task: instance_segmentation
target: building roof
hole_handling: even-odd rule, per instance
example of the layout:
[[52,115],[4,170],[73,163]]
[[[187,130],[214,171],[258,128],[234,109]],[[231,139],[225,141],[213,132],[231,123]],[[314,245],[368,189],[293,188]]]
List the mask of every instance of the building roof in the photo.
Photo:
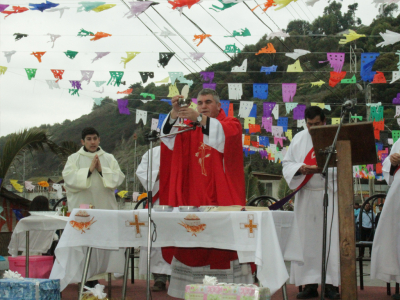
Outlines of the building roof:
[[34,184],[36,184],[41,181],[51,182],[56,183],[60,183],[64,182],[63,177],[61,176],[40,176],[36,177],[31,177],[26,180],[26,181],[30,181]]
[[2,187],[0,191],[0,197],[2,197],[8,200],[13,203],[18,204],[22,206],[29,207],[31,202],[31,201],[20,196],[10,191],[9,191],[3,187]]

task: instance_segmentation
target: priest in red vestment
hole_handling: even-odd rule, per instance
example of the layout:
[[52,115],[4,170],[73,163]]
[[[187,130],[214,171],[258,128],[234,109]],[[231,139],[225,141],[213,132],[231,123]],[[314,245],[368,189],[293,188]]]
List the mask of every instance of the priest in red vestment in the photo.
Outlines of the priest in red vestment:
[[[195,130],[167,137],[162,138],[161,149],[160,174],[160,187],[159,196],[161,205],[170,205],[176,207],[189,205],[193,206],[210,205],[220,206],[235,205],[245,205],[245,189],[242,147],[242,128],[240,122],[235,118],[226,116],[222,109],[219,97],[215,90],[209,89],[204,89],[199,92],[197,100],[197,110],[187,107],[179,107],[178,100],[182,95],[172,97],[172,109],[169,115],[165,120],[161,129],[161,136],[179,131],[179,127],[173,127],[179,117],[184,118],[189,122],[197,122],[198,126]],[[220,282],[238,282],[245,283],[251,281],[251,273],[249,265],[239,265],[236,251],[215,249],[197,248],[173,248],[169,247],[163,249],[163,258],[172,264],[172,270],[171,281],[168,294],[174,297],[183,298],[185,285],[191,283],[201,283],[203,278],[201,274],[217,276]]]

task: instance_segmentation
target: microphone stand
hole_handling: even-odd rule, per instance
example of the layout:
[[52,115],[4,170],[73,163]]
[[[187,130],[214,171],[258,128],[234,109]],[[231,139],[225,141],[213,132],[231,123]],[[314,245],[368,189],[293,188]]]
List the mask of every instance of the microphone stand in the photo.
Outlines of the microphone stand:
[[[152,245],[151,230],[151,226],[153,222],[151,217],[152,199],[153,195],[152,194],[152,190],[153,186],[152,181],[152,176],[153,154],[153,142],[161,138],[160,134],[154,130],[144,136],[150,142],[149,149],[150,152],[149,165],[150,174],[148,176],[148,184],[147,188],[148,194],[148,229],[147,248],[148,252],[147,253],[147,289],[146,300],[150,300],[151,296],[150,287],[150,273],[151,275],[150,269],[151,251]],[[177,132],[164,135],[161,137],[167,137],[183,133],[189,131],[196,130],[198,123],[192,123],[194,126]]]
[[326,271],[327,267],[326,256],[326,251],[327,229],[327,221],[328,199],[328,166],[333,154],[336,154],[336,146],[339,134],[346,114],[347,110],[352,107],[343,107],[342,109],[340,122],[334,139],[332,145],[328,147],[324,150],[321,150],[325,155],[328,154],[325,163],[324,167],[321,174],[325,177],[325,183],[323,203],[324,208],[323,219],[323,237],[322,260],[321,283],[321,300],[325,300],[324,299],[326,280]]

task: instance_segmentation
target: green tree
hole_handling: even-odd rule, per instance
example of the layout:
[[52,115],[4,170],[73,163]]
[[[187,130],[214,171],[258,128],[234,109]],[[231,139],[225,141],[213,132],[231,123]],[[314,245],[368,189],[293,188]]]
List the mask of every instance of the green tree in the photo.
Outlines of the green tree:
[[[53,152],[57,154],[60,152],[59,148],[50,138],[46,130],[35,128],[30,129],[26,129],[20,132],[9,135],[9,136],[5,143],[0,159],[0,178],[5,178],[8,171],[10,167],[14,160],[20,158],[24,151],[28,151],[32,153],[34,151],[44,151],[44,146],[47,145],[49,149]],[[1,182],[0,189],[2,185]]]
[[398,5],[394,3],[392,3],[388,5],[384,5],[384,6],[383,10],[380,10],[381,13],[377,16],[378,18],[387,17],[394,17],[394,13],[398,11]]

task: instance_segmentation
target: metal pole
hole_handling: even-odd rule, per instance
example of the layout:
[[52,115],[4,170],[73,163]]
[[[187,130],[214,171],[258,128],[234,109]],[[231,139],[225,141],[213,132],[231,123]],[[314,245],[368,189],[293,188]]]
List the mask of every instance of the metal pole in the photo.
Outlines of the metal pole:
[[151,249],[152,245],[151,232],[151,218],[152,196],[152,171],[153,149],[153,142],[154,141],[150,140],[150,150],[149,165],[148,184],[148,189],[147,187],[148,195],[148,229],[147,258],[147,289],[146,300],[150,300],[151,296],[150,287],[150,277],[151,273],[150,271]]
[[137,164],[135,163],[137,163],[136,158],[137,140],[135,139],[134,155],[134,192],[137,191],[137,187],[136,180],[137,182],[136,170],[137,172],[136,168]]
[[26,231],[26,266],[25,277],[28,278],[29,278],[29,231]]
[[[126,250],[125,257],[124,275],[123,279],[122,296],[122,300],[125,300],[126,296],[126,291],[128,276],[128,271],[130,255],[131,248],[129,246]],[[133,256],[132,259],[134,259]]]
[[24,199],[25,197],[25,151],[22,153],[24,153],[23,158],[23,192],[24,190],[23,195]]
[[286,281],[282,287],[282,291],[283,297],[284,300],[288,300],[287,291]]
[[85,261],[84,268],[81,281],[80,288],[79,299],[81,300],[83,296],[84,288],[85,282],[86,284],[88,269],[90,260],[92,251],[92,247],[88,247],[87,254],[86,252],[86,257]]

